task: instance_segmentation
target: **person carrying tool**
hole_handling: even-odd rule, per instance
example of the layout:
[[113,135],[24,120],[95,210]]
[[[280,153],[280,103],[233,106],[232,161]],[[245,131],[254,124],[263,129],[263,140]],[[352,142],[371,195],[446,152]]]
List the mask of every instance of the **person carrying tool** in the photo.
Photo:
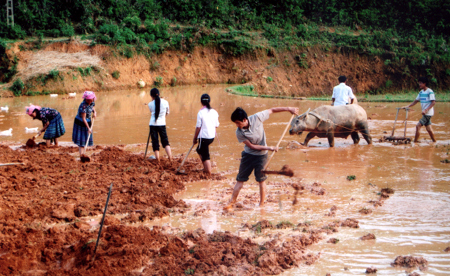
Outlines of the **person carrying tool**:
[[72,140],[79,148],[80,157],[85,154],[87,140],[90,133],[91,134],[89,138],[88,146],[93,146],[93,135],[91,126],[92,124],[92,119],[96,118],[95,101],[96,97],[94,91],[85,91],[82,97],[83,100],[78,109],[77,115],[74,120]]
[[419,77],[418,82],[419,86],[421,89],[416,99],[412,103],[407,106],[401,107],[405,109],[412,107],[420,101],[422,110],[422,117],[419,121],[416,126],[416,130],[414,142],[418,142],[421,127],[424,126],[433,142],[436,142],[435,136],[431,127],[431,118],[434,114],[435,96],[434,92],[428,86],[429,82],[426,77]]
[[201,103],[203,107],[200,110],[197,115],[197,120],[195,132],[193,140],[194,146],[198,142],[199,144],[196,150],[199,155],[204,167],[204,172],[211,175],[211,164],[209,150],[209,145],[213,142],[216,135],[216,129],[219,125],[218,115],[217,111],[211,108],[210,103],[210,96],[207,94],[203,94],[201,97]]
[[351,100],[350,104],[352,104],[353,104],[356,98],[353,93],[351,88],[350,87],[346,85],[347,78],[344,76],[339,76],[338,80],[340,84],[336,86],[333,88],[332,101],[331,106],[336,106],[345,105],[349,104],[348,102],[349,98]]
[[38,132],[37,136],[39,136],[45,131],[43,139],[46,140],[46,145],[49,146],[53,140],[56,146],[58,146],[58,138],[65,134],[65,129],[64,124],[62,118],[60,114],[57,110],[50,108],[37,106],[29,104],[31,105],[26,108],[26,113],[34,119],[42,120],[43,128]]
[[170,146],[166,130],[166,117],[169,113],[169,104],[167,100],[160,98],[160,91],[156,88],[152,88],[150,94],[152,101],[147,105],[151,113],[151,116],[149,124],[150,130],[150,135],[152,143],[152,148],[155,155],[155,159],[160,160],[160,156],[159,151],[160,147],[159,142],[159,136],[161,139],[161,143],[167,154],[170,161],[172,161],[171,147]]
[[244,150],[241,154],[241,160],[238,174],[236,178],[236,182],[231,199],[228,205],[224,207],[225,210],[230,209],[236,201],[240,191],[242,189],[244,182],[248,181],[250,175],[253,171],[260,188],[260,206],[264,205],[266,187],[265,182],[267,176],[262,171],[266,164],[269,150],[277,152],[279,147],[271,147],[267,146],[263,122],[269,118],[270,114],[281,112],[289,112],[298,115],[299,108],[293,107],[277,107],[265,110],[248,117],[246,112],[242,108],[238,107],[231,115],[231,119],[237,126],[236,134],[238,141],[244,143]]

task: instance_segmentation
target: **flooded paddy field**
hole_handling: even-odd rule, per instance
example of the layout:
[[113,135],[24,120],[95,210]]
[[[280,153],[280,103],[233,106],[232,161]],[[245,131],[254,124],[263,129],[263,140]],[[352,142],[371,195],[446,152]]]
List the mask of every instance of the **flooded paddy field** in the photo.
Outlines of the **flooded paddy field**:
[[[287,163],[295,172],[294,178],[271,174],[267,181],[267,206],[259,207],[259,188],[253,176],[244,185],[235,208],[229,212],[221,210],[231,196],[243,146],[237,142],[234,125],[230,120],[231,113],[239,105],[250,114],[275,106],[297,106],[301,112],[329,103],[241,97],[227,94],[223,86],[161,88],[162,96],[170,103],[170,114],[167,118],[168,137],[175,157],[173,165],[165,160],[160,164],[142,158],[148,133],[149,112],[146,104],[151,100],[148,91],[129,90],[99,93],[96,105],[98,116],[94,129],[94,144],[101,145],[87,151],[94,158],[91,163],[82,164],[78,160],[78,150],[72,146],[71,139],[73,120],[81,100],[81,94],[75,99],[45,96],[2,99],[1,106],[9,105],[9,112],[0,112],[0,131],[12,128],[12,136],[1,136],[1,163],[22,162],[26,165],[0,167],[0,274],[99,274],[106,272],[116,275],[206,274],[227,275],[275,274],[290,275],[362,275],[371,267],[377,269],[377,275],[446,275],[450,274],[450,233],[450,164],[444,162],[450,158],[449,120],[450,103],[437,103],[432,121],[437,143],[432,143],[423,127],[419,144],[395,145],[389,142],[379,142],[380,138],[391,134],[397,108],[405,103],[359,103],[368,113],[370,130],[374,143],[369,146],[363,138],[357,146],[349,139],[335,138],[335,147],[330,149],[326,139],[313,138],[307,147],[300,146],[306,135],[285,136],[270,165],[270,169],[278,170]],[[192,142],[197,112],[201,108],[200,97],[204,92],[211,95],[211,104],[219,113],[218,137],[210,147],[213,164],[213,177],[203,175],[196,154],[191,154],[186,165],[187,176],[174,173]],[[23,110],[30,103],[53,108],[61,112],[68,132],[61,138],[62,147],[26,150],[19,147],[35,134],[25,132],[25,127],[41,127],[40,121],[33,121]],[[265,126],[268,144],[275,145],[291,115],[287,113],[272,114]],[[108,190],[110,183],[114,185],[104,229],[94,264],[91,259]],[[420,105],[415,105],[409,115],[405,136],[413,138],[416,124],[420,117]],[[398,256],[413,256],[428,261],[411,267],[391,265]],[[402,135],[404,113],[400,113],[396,133]],[[366,234],[373,234],[375,239],[361,240]]]

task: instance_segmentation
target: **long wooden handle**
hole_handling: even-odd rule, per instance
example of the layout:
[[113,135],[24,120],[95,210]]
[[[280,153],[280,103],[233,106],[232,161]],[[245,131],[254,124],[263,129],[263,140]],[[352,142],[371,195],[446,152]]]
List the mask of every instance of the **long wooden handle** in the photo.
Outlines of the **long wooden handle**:
[[[90,132],[88,135],[88,136],[85,147],[85,149],[88,145],[91,134]],[[91,122],[92,120],[91,129],[91,133],[93,130],[94,122],[94,118],[92,118]]]
[[1,164],[0,165],[0,166],[4,166],[17,165],[26,165],[23,163],[3,163]]
[[184,164],[191,151],[195,144],[192,144],[192,145],[185,157],[182,162],[180,166],[178,167],[177,172],[179,171]]
[[[291,122],[295,116],[295,114],[293,114],[290,119],[289,122],[286,127],[283,133],[276,146],[277,147],[279,146],[286,133],[289,128],[291,124]],[[265,171],[268,167],[271,160],[275,153],[275,151],[273,151],[268,161],[267,162],[265,167],[264,168]]]

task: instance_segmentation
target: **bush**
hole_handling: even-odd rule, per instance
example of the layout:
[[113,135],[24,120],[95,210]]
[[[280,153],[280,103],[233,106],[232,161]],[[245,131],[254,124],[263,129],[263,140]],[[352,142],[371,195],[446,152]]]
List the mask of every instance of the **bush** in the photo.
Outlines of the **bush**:
[[163,78],[161,76],[157,76],[155,81],[154,84],[156,87],[160,87],[163,83]]
[[176,86],[177,81],[176,77],[173,77],[171,81],[171,86]]
[[120,72],[116,70],[116,72],[115,70],[112,74],[112,77],[116,79],[119,79],[120,75]]
[[60,29],[60,31],[63,37],[64,36],[69,37],[73,37],[75,34],[74,28],[69,24],[63,24]]
[[22,90],[23,90],[25,86],[21,79],[19,77],[13,84],[10,88],[11,91],[13,92],[14,96],[20,96],[22,94]]

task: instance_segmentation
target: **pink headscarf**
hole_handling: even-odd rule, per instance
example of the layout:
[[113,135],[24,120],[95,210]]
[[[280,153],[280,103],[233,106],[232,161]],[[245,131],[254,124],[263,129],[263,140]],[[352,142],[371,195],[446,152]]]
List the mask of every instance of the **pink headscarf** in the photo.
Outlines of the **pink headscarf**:
[[41,110],[41,107],[39,106],[30,104],[30,106],[27,106],[26,109],[26,114],[31,115],[34,111],[36,109]]
[[92,91],[85,91],[83,95],[83,99],[87,99],[89,100],[91,99],[95,100],[96,98],[95,93]]

